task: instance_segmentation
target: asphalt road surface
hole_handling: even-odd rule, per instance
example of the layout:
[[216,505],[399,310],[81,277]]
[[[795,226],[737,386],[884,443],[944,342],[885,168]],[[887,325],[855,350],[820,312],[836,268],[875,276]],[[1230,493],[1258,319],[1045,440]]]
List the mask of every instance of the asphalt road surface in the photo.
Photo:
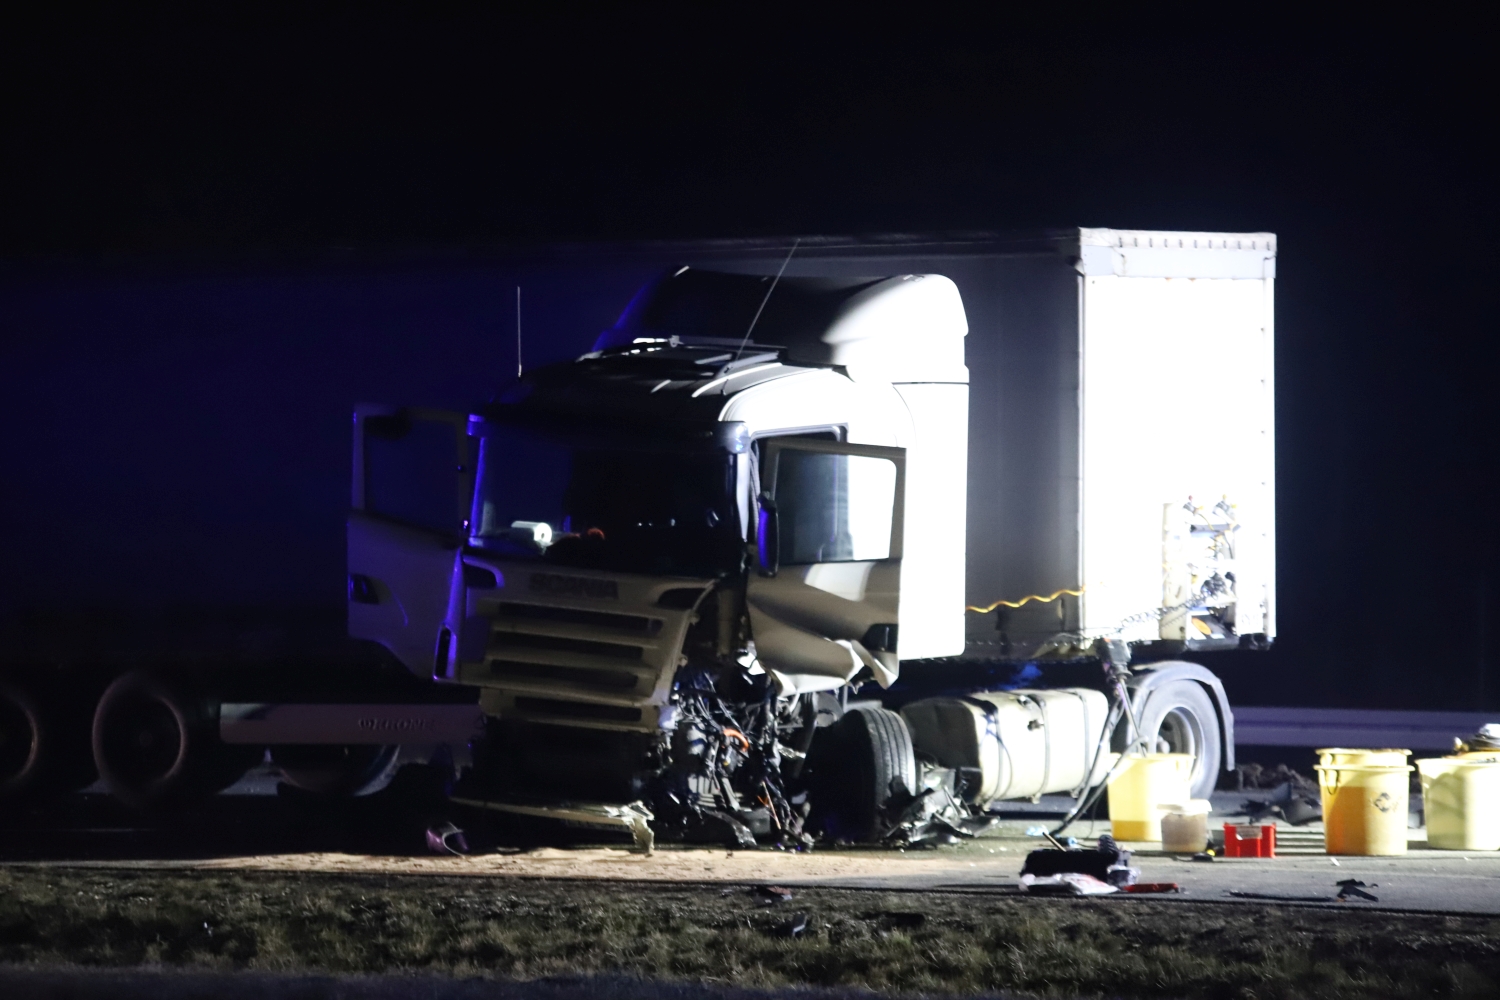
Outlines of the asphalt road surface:
[[[149,820],[121,809],[104,796],[84,794],[42,810],[19,811],[0,818],[0,864],[103,868],[196,868],[459,874],[681,882],[763,882],[893,890],[1022,893],[1017,877],[1025,854],[1045,843],[1027,832],[1054,824],[1071,801],[1060,797],[1007,805],[1003,820],[985,836],[958,846],[905,852],[826,848],[805,854],[664,845],[649,857],[563,828],[532,827],[519,839],[475,837],[481,849],[470,857],[436,857],[425,850],[425,826],[451,817],[464,825],[477,819],[454,814],[438,800],[394,787],[339,810],[319,809],[275,793],[275,782],[259,774],[189,814]],[[1152,898],[1255,906],[1266,903],[1500,915],[1500,853],[1428,850],[1418,814],[1411,816],[1408,854],[1394,858],[1330,857],[1324,852],[1320,823],[1297,828],[1280,823],[1276,859],[1219,859],[1208,862],[1162,853],[1153,845],[1131,845],[1142,883],[1175,883],[1183,892]],[[1244,819],[1241,807],[1255,792],[1215,793],[1213,825]],[[1361,880],[1378,900],[1336,901],[1338,881]],[[1107,821],[1080,821],[1066,832],[1086,845],[1109,828]]]

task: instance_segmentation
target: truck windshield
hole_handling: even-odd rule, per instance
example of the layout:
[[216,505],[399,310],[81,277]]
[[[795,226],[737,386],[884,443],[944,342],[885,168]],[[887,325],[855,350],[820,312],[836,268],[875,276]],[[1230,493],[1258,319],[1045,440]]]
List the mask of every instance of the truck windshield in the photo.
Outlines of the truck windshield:
[[515,428],[500,428],[482,439],[471,525],[471,545],[512,557],[535,559],[562,566],[665,575],[713,576],[738,570],[743,548],[735,527],[732,459],[725,453],[684,453],[566,445]]

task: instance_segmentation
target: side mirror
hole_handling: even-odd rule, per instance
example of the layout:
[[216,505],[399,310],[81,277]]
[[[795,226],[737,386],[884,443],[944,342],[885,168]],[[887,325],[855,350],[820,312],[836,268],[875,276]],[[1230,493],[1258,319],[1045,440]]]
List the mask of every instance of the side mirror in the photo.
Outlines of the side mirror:
[[757,499],[759,510],[757,528],[757,550],[760,576],[775,577],[779,567],[779,521],[776,503],[769,493],[762,492]]

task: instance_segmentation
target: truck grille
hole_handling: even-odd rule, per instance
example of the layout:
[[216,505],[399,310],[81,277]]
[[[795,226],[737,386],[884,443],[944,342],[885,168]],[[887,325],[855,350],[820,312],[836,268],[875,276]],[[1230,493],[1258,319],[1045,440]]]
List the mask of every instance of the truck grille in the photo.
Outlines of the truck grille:
[[697,606],[713,582],[625,575],[608,579],[588,577],[601,585],[567,592],[505,590],[505,579],[526,580],[529,568],[496,563],[498,591],[471,591],[466,621],[489,619],[482,655],[464,653],[457,679],[482,689],[481,703],[486,713],[516,724],[529,721],[579,730],[657,733],[662,706],[669,700],[673,675],[683,662],[687,629],[698,620]]
[[637,675],[629,671],[535,663],[511,660],[491,659],[490,664],[492,674],[497,677],[518,680],[558,681],[570,684],[607,691],[626,692],[634,690],[638,683]]
[[645,636],[655,636],[662,628],[662,620],[644,616],[509,602],[502,602],[497,606],[496,615],[498,620],[514,619],[578,624],[638,634]]
[[519,632],[496,632],[492,638],[491,648],[501,651],[524,649],[570,652],[622,660],[641,660],[643,651],[641,646],[568,637],[562,637]]

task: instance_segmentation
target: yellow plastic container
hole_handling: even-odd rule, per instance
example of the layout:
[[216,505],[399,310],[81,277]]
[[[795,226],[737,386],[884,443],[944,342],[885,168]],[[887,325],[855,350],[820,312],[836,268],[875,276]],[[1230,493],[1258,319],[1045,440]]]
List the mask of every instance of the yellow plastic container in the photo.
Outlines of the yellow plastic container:
[[1108,786],[1109,812],[1114,839],[1122,841],[1161,841],[1163,806],[1188,803],[1191,798],[1191,773],[1195,757],[1189,754],[1156,753],[1128,756]]
[[1336,766],[1317,765],[1325,828],[1325,850],[1331,855],[1386,856],[1405,854],[1407,849],[1409,775],[1415,768],[1405,766],[1344,764]]
[[1500,851],[1500,756],[1492,753],[1420,760],[1415,762],[1420,774],[1426,819],[1428,846],[1440,849],[1482,851]]
[[1366,749],[1326,748],[1315,751],[1320,755],[1319,764],[1326,767],[1350,765],[1363,766],[1405,766],[1412,751],[1403,749]]

